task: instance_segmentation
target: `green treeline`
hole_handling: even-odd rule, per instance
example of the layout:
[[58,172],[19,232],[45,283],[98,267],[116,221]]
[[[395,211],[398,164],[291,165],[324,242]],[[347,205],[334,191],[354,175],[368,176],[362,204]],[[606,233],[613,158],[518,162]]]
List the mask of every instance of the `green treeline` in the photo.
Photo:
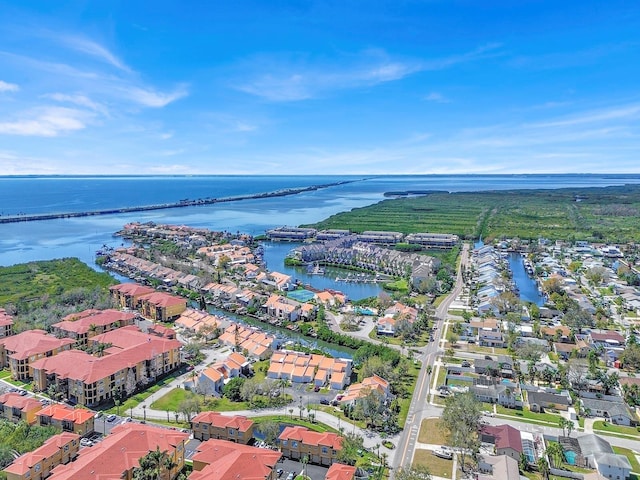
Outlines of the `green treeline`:
[[465,239],[475,239],[481,236],[488,241],[498,238],[517,237],[523,239],[536,239],[542,237],[554,240],[608,242],[622,243],[640,241],[640,185],[627,185],[614,187],[594,188],[576,188],[545,190],[523,190],[445,193],[434,193],[422,196],[388,200],[369,206],[338,214],[310,226],[320,229],[350,229],[356,232],[368,230],[386,230],[407,233],[417,232],[454,233]]

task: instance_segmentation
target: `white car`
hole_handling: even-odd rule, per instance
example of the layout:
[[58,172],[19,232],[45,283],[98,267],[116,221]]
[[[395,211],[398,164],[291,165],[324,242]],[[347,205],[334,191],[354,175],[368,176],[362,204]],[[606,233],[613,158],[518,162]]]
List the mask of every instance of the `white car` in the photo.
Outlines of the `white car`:
[[94,445],[94,443],[90,440],[87,438],[82,438],[80,441],[80,445],[87,447],[90,447]]

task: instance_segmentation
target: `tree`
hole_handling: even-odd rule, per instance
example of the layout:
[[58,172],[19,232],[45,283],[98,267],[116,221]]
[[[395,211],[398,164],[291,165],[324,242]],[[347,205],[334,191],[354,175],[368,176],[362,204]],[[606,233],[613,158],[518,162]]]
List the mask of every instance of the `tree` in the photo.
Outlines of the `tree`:
[[563,432],[563,436],[570,436],[571,432],[572,431],[574,427],[574,423],[570,420],[563,417],[559,418],[558,423],[559,428],[561,428]]
[[187,422],[190,422],[193,415],[199,413],[200,409],[200,406],[198,398],[194,393],[189,395],[185,396],[184,400],[178,405],[178,409],[184,416]]
[[223,388],[223,396],[234,402],[238,402],[242,401],[242,397],[241,393],[243,385],[246,379],[238,377],[231,379]]
[[429,470],[426,466],[422,465],[415,465],[411,467],[400,467],[395,473],[394,479],[398,480],[431,480],[432,476]]
[[564,451],[562,445],[558,442],[548,442],[547,447],[547,454],[554,468],[560,468],[564,460]]
[[160,451],[159,446],[155,450],[148,453],[139,460],[139,467],[135,467],[133,471],[133,480],[159,480],[172,470],[176,465],[166,451]]
[[548,480],[549,478],[550,471],[550,467],[545,457],[540,457],[537,462],[538,471],[539,471],[542,476],[544,480]]
[[598,371],[596,375],[596,380],[602,385],[605,395],[609,395],[611,390],[618,385],[619,377],[618,373],[614,372],[610,374],[604,371]]
[[460,460],[462,471],[465,471],[465,458],[468,453],[475,454],[479,449],[479,441],[477,435],[479,429],[481,417],[481,404],[472,393],[469,392],[448,397],[445,402],[445,407],[442,416],[442,422],[444,426],[449,432],[452,447],[457,450]]
[[[640,370],[640,346],[635,342],[629,342],[627,346],[620,356],[619,359],[622,364],[624,369],[629,370],[635,371]],[[631,336],[631,338],[635,338],[635,336]]]
[[259,427],[260,432],[264,435],[264,439],[267,444],[271,445],[275,445],[280,432],[280,427],[278,423],[271,421],[266,421],[268,422],[261,423]]
[[344,463],[350,465],[354,465],[360,456],[358,452],[359,450],[363,450],[363,437],[355,433],[347,433],[343,435],[342,444],[342,448],[338,451],[337,462]]

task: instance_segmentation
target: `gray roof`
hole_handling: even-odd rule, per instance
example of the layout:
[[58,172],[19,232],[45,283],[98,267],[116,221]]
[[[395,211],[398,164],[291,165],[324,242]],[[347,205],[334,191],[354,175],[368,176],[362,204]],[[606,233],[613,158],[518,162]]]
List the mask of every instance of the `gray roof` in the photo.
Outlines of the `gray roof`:
[[529,404],[536,404],[540,405],[544,403],[548,404],[567,405],[571,405],[571,398],[564,395],[557,394],[553,393],[531,391],[527,392],[528,400]]
[[584,406],[592,411],[599,410],[604,412],[606,411],[610,416],[623,415],[635,421],[635,415],[631,412],[629,408],[622,400],[618,402],[606,400],[585,398],[580,398]]
[[601,437],[594,434],[586,434],[588,435],[579,436],[577,439],[581,450],[585,456],[590,454],[603,453],[613,453],[613,449],[609,443]]
[[618,454],[612,453],[594,453],[594,459],[598,465],[605,464],[614,467],[632,470],[631,464],[630,463],[626,456]]

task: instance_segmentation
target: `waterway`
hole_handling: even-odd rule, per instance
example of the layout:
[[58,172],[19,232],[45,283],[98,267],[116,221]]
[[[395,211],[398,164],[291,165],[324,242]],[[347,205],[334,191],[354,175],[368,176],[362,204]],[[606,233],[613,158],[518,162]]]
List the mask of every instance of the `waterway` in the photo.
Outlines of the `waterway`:
[[515,284],[519,291],[519,296],[521,300],[533,303],[541,307],[545,302],[545,298],[540,292],[536,282],[525,270],[523,257],[519,253],[511,252],[508,257],[509,267],[512,273],[512,277]]
[[371,283],[361,283],[338,281],[335,279],[340,277],[344,278],[348,275],[349,271],[335,268],[325,268],[325,273],[322,275],[314,275],[307,273],[306,267],[292,267],[284,265],[284,259],[291,250],[302,244],[290,242],[263,242],[262,244],[264,251],[264,259],[266,266],[269,270],[281,272],[291,276],[304,284],[308,284],[315,288],[320,290],[327,289],[337,290],[342,292],[347,295],[350,300],[357,300],[378,295],[382,289],[380,285]]
[[212,314],[228,318],[238,323],[258,327],[261,331],[271,334],[284,341],[290,340],[294,342],[299,343],[309,348],[318,349],[327,353],[336,358],[352,358],[354,350],[344,347],[342,347],[319,340],[307,337],[301,334],[288,329],[272,325],[247,316],[240,316],[212,307],[208,307],[207,311]]

